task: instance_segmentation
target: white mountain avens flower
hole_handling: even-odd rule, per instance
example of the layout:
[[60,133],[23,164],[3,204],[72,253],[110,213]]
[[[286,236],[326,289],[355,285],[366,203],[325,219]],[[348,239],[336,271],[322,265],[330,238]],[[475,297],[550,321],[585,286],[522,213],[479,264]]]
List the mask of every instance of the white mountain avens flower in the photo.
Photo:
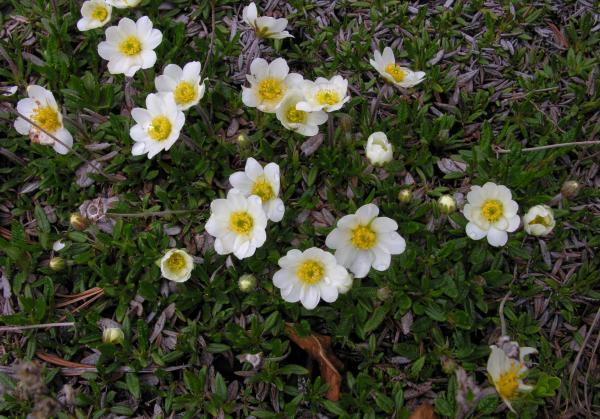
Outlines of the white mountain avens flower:
[[262,201],[258,196],[254,195],[247,197],[235,189],[231,189],[228,193],[226,199],[216,199],[211,202],[211,214],[205,226],[205,230],[215,238],[214,248],[218,254],[223,255],[233,253],[238,259],[242,259],[253,256],[257,248],[261,247],[266,239],[266,233],[267,217],[262,207]]
[[146,98],[146,108],[132,108],[131,115],[137,124],[130,128],[130,136],[136,142],[132,149],[133,156],[147,154],[149,159],[153,157],[163,150],[169,150],[179,137],[181,129],[185,122],[185,117],[182,111],[178,110],[174,98],[172,94],[161,95],[155,94],[149,94]]
[[137,6],[143,0],[106,0],[107,3],[113,7],[122,9],[125,8],[132,8]]
[[350,98],[347,93],[348,87],[348,81],[341,76],[337,75],[329,80],[325,78],[319,77],[314,81],[304,80],[301,88],[304,95],[305,99],[297,104],[297,109],[308,112],[324,110],[326,112],[332,112],[341,109],[344,104],[350,100]]
[[178,108],[183,111],[197,104],[203,98],[205,91],[205,86],[200,76],[201,66],[200,62],[195,61],[188,63],[182,68],[175,64],[170,64],[166,66],[162,75],[155,78],[155,87],[159,93],[172,93]]
[[406,244],[404,238],[397,233],[398,224],[393,220],[386,217],[378,217],[379,209],[375,204],[368,204],[361,207],[353,214],[344,216],[338,221],[335,229],[329,233],[326,239],[326,245],[330,248],[336,250],[335,257],[341,265],[347,268],[358,278],[364,278],[369,272],[371,267],[378,271],[384,271],[389,268],[391,261],[391,255],[397,255],[405,252]]
[[101,27],[110,21],[113,7],[104,0],[89,0],[82,3],[81,12],[82,18],[77,23],[77,28],[81,31],[86,31]]
[[396,64],[394,55],[392,49],[389,47],[385,47],[382,54],[378,51],[374,51],[374,59],[370,59],[370,64],[388,81],[398,86],[406,88],[414,86],[422,82],[425,76],[425,72],[420,71],[414,72],[408,68],[402,67]]
[[532,390],[533,386],[524,384],[522,380],[528,369],[525,364],[524,357],[537,352],[536,348],[528,347],[519,347],[516,342],[510,342],[511,346],[516,345],[517,350],[514,356],[510,356],[502,349],[495,345],[490,345],[491,351],[487,365],[487,371],[495,387],[497,392],[507,406],[514,412],[511,401],[519,397],[519,392],[527,392]]
[[[33,125],[20,117],[15,120],[14,127],[19,134],[28,135],[33,143],[45,145],[52,145],[54,150],[60,154],[67,154],[70,150],[73,144],[73,138],[69,131],[64,127],[61,113],[53,94],[49,90],[37,85],[30,85],[27,89],[28,98],[21,99],[17,104],[17,110],[20,114],[34,122],[39,128]],[[46,132],[57,138],[60,142],[56,141],[50,136]]]
[[251,87],[242,87],[242,100],[245,105],[251,107],[255,107],[263,112],[270,113],[274,113],[283,100],[289,90],[295,87],[299,87],[303,79],[301,75],[296,73],[289,73],[289,68],[284,58],[278,58],[269,63],[265,60],[261,58],[255,58],[250,65],[250,74],[245,75]]
[[143,16],[135,22],[128,18],[122,18],[119,22],[117,26],[113,26],[106,29],[106,41],[101,42],[98,46],[98,53],[103,59],[108,60],[108,69],[111,74],[123,74],[128,77],[133,77],[136,72],[141,69],[145,69],[153,67],[157,58],[156,54],[154,50],[162,41],[162,33],[157,29],[153,29],[153,25],[151,21],[147,16]]
[[310,310],[316,307],[320,299],[330,303],[336,301],[340,293],[344,293],[351,287],[352,279],[347,270],[337,262],[335,257],[330,253],[315,247],[302,251],[295,249],[288,251],[286,255],[279,259],[278,263],[281,269],[274,274],[273,281],[274,285],[280,289],[282,298],[288,302],[295,302],[300,301],[305,308]]
[[393,145],[389,141],[385,133],[381,132],[373,132],[368,138],[365,151],[368,158],[372,165],[382,165],[385,163],[390,162],[393,158]]
[[538,236],[545,236],[551,233],[556,224],[552,209],[546,205],[537,205],[529,209],[529,210],[525,216],[523,216],[523,225],[526,232],[531,235]]
[[518,214],[518,204],[512,200],[512,195],[510,190],[505,186],[496,184],[491,182],[487,182],[482,186],[473,186],[467,196],[467,203],[462,210],[463,214],[469,222],[466,227],[466,233],[472,240],[479,240],[486,236],[489,244],[497,247],[505,245],[508,239],[508,232],[513,232],[519,227],[520,221]]
[[176,282],[185,282],[191,277],[191,273],[194,267],[194,262],[192,257],[184,249],[169,249],[160,260],[160,267],[162,276],[167,279]]
[[258,37],[263,38],[281,39],[294,36],[285,30],[289,21],[284,18],[276,18],[265,16],[258,16],[257,8],[254,2],[251,2],[248,6],[244,7],[242,14],[244,22],[246,23],[254,29]]
[[326,122],[328,118],[327,114],[323,111],[307,112],[297,108],[298,104],[305,99],[303,93],[298,89],[292,89],[285,97],[276,111],[276,116],[283,126],[288,129],[305,136],[315,136],[319,131],[318,126]]
[[263,209],[268,219],[275,222],[279,222],[283,217],[285,210],[283,202],[278,196],[280,188],[280,171],[279,166],[275,163],[268,163],[264,168],[253,158],[248,158],[244,171],[236,172],[230,176],[229,181],[234,189],[238,191],[245,196],[256,195],[261,199]]

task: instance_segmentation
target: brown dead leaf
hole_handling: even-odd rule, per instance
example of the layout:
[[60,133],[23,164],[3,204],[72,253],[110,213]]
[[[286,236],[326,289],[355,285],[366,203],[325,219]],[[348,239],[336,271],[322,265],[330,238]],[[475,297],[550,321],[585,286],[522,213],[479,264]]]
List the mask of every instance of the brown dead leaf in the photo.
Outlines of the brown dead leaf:
[[424,403],[414,410],[410,416],[409,419],[436,419],[437,417],[434,412],[434,411],[433,407],[429,404],[428,403]]
[[307,352],[309,356],[318,362],[320,367],[321,375],[324,381],[329,384],[329,389],[325,397],[332,401],[339,401],[340,395],[341,375],[338,370],[343,367],[343,363],[337,358],[330,348],[331,344],[331,337],[317,334],[313,334],[307,337],[301,337],[297,335],[291,323],[286,323],[286,333],[292,341],[305,351]]
[[564,35],[560,29],[553,23],[552,22],[548,22],[549,27],[553,33],[556,41],[559,45],[565,48],[568,48],[568,43]]

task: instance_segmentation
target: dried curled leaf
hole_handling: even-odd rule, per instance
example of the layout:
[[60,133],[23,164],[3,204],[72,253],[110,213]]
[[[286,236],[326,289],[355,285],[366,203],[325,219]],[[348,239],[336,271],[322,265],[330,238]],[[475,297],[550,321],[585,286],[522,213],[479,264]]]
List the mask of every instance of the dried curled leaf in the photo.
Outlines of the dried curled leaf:
[[307,352],[309,356],[318,362],[323,380],[329,385],[329,389],[326,394],[327,398],[332,401],[338,401],[340,397],[341,374],[339,373],[338,369],[343,367],[343,364],[333,353],[330,348],[331,344],[331,337],[315,334],[305,337],[298,336],[294,330],[292,324],[286,323],[286,333],[292,341],[305,351]]

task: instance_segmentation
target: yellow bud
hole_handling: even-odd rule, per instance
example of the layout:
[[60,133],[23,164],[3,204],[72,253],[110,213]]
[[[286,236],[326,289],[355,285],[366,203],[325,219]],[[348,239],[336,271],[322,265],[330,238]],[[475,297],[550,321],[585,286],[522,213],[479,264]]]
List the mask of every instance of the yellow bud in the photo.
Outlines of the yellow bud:
[[106,328],[103,332],[102,339],[104,343],[115,344],[120,344],[122,343],[124,339],[124,335],[123,331],[119,328]]
[[244,146],[248,144],[250,140],[248,136],[246,134],[242,133],[240,133],[237,138],[237,141],[240,146]]
[[409,189],[403,189],[399,192],[398,197],[399,201],[403,203],[409,203],[412,199],[412,191]]
[[569,180],[564,182],[561,188],[561,194],[566,198],[574,198],[578,193],[581,188],[581,186],[577,181],[571,180]]
[[82,216],[78,213],[72,213],[70,217],[70,223],[72,227],[76,230],[81,231],[86,229],[88,224],[87,219]]
[[244,274],[240,278],[239,277],[238,284],[240,291],[247,293],[252,291],[256,286],[257,281],[255,276],[251,274]]
[[63,270],[65,267],[65,260],[61,257],[53,257],[49,262],[49,266],[52,270],[57,272]]
[[457,206],[456,200],[450,195],[445,194],[447,195],[442,195],[438,200],[438,204],[441,211],[446,214],[450,214],[456,210]]

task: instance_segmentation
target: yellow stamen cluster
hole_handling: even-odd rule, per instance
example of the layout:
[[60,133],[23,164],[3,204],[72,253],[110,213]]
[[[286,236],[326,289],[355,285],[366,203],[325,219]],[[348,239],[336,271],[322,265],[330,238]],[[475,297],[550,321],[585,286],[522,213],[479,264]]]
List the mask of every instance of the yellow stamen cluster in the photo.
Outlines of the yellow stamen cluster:
[[519,384],[518,382],[518,378],[520,368],[519,365],[515,365],[509,370],[501,374],[499,378],[495,383],[496,388],[499,394],[503,399],[507,399],[509,400],[515,398],[517,393]]
[[258,90],[258,94],[261,100],[266,101],[276,101],[282,98],[285,92],[285,88],[283,83],[280,79],[270,78],[266,78],[259,82]]
[[233,212],[230,217],[229,224],[230,229],[239,235],[246,235],[250,234],[253,228],[254,221],[251,215],[246,212],[243,211],[239,212]]
[[185,266],[185,260],[184,256],[179,253],[174,252],[168,259],[167,258],[166,264],[169,269],[174,272],[178,272],[184,268]]
[[135,36],[131,35],[124,39],[119,45],[119,51],[123,54],[129,56],[133,56],[139,54],[142,50],[142,45],[139,39]]
[[106,7],[102,5],[97,5],[94,9],[91,14],[91,18],[94,20],[97,20],[101,22],[105,20],[106,19],[108,15],[108,11]]
[[266,180],[264,176],[260,176],[255,182],[252,189],[251,194],[259,196],[263,202],[267,202],[275,197],[274,191],[270,183]]
[[176,87],[174,91],[174,97],[177,104],[181,105],[193,101],[196,97],[197,92],[195,86],[185,81],[181,81]]
[[404,80],[406,76],[406,73],[401,67],[391,63],[385,67],[385,71],[392,76],[392,77],[396,82],[400,82]]
[[324,266],[320,262],[312,260],[308,260],[299,265],[297,272],[297,276],[300,280],[302,282],[308,285],[313,285],[319,283],[322,279],[324,275]]
[[31,118],[34,122],[46,131],[53,133],[61,127],[61,124],[58,112],[54,107],[46,106],[35,109]]
[[288,108],[286,112],[286,116],[287,120],[291,123],[303,123],[306,119],[307,113],[303,111],[297,110],[294,105]]
[[322,89],[317,92],[316,95],[317,102],[321,105],[333,105],[339,102],[340,98],[338,93],[332,89]]
[[488,222],[493,223],[497,221],[502,217],[503,213],[503,205],[501,201],[494,199],[487,199],[483,204],[481,208],[481,214]]
[[363,250],[367,250],[371,248],[375,245],[376,239],[376,233],[372,230],[370,226],[366,225],[361,225],[352,230],[351,237],[351,241],[354,246],[358,248]]
[[172,125],[168,118],[164,116],[158,116],[153,119],[148,127],[147,132],[150,137],[151,138],[156,141],[163,141],[167,139],[170,134],[172,129]]

